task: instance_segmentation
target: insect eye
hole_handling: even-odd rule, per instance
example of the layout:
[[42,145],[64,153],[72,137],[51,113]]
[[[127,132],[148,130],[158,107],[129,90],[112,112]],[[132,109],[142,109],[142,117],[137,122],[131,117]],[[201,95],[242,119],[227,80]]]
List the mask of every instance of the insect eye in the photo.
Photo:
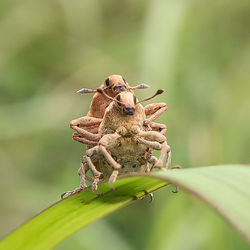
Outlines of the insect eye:
[[116,98],[117,102],[118,100],[118,105],[121,106],[121,102],[120,104],[121,100],[121,98],[119,94]]
[[136,96],[133,96],[134,104],[136,104]]
[[109,78],[108,77],[105,81],[107,88],[110,84]]
[[124,79],[122,76],[122,78],[124,82],[125,84],[126,82],[125,77]]

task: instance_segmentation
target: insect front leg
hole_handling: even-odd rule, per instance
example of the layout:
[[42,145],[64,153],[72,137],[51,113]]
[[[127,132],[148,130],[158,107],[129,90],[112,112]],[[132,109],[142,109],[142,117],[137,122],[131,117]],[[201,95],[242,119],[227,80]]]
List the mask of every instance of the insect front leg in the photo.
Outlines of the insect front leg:
[[114,189],[113,184],[116,180],[119,173],[119,169],[120,170],[122,166],[116,162],[113,158],[108,152],[104,146],[100,146],[100,151],[101,151],[108,162],[114,169],[109,179],[109,184],[111,189]]
[[87,187],[85,182],[86,178],[85,173],[86,173],[88,169],[88,165],[82,160],[80,168],[78,170],[78,174],[80,177],[80,186],[77,188],[71,191],[67,191],[61,194],[61,198],[62,200],[65,196],[65,195],[69,196],[73,194],[77,193],[83,190]]
[[[158,160],[156,157],[152,156],[148,160],[149,163],[153,163],[153,165],[150,171],[152,171],[153,168],[157,168],[162,169],[164,161],[165,158],[167,153],[170,148],[167,144],[167,142],[165,142],[161,144],[157,142],[145,141],[147,140],[142,139],[138,139],[139,142],[144,144],[150,147],[151,149],[160,150],[161,152],[160,158]],[[158,145],[157,146],[157,147],[154,146]],[[169,161],[169,156],[168,159]]]
[[100,177],[102,173],[96,170],[96,169],[93,163],[92,162],[90,157],[86,157],[86,158],[88,165],[92,172],[94,176],[94,179],[92,185],[92,189],[94,193],[98,196],[102,195],[101,194],[97,192],[98,184],[100,180]]
[[151,168],[149,169],[148,170],[147,172],[146,170],[147,173],[152,171],[154,167],[154,165],[158,162],[158,158],[152,155],[146,160],[151,164],[152,164]]
[[83,137],[79,134],[75,132],[75,133],[72,134],[72,138],[76,141],[77,141],[86,145],[93,146],[95,146],[99,143],[96,141],[92,141],[87,139]]
[[[139,136],[144,138],[147,140],[155,142],[161,143],[161,154],[159,159],[155,164],[153,167],[162,169],[162,167],[167,153],[168,156],[166,165],[166,169],[170,166],[171,162],[171,150],[169,145],[167,144],[166,137],[158,132],[154,131],[141,131],[139,134]],[[155,148],[156,150],[158,149],[156,148]]]
[[142,144],[146,145],[150,148],[157,150],[161,150],[162,147],[160,143],[155,141],[150,141],[140,138],[138,138],[137,141]]
[[155,131],[140,131],[138,135],[138,137],[139,137],[146,140],[151,141],[155,141],[161,143],[165,142],[166,141],[166,137],[160,133]]
[[117,178],[117,177],[122,166],[116,162],[113,158],[109,153],[106,148],[110,148],[117,147],[119,144],[118,138],[122,137],[119,134],[115,133],[114,134],[110,134],[103,136],[99,143],[100,144],[99,149],[102,153],[107,161],[114,169],[109,179],[109,184],[111,189],[114,189],[113,184]]
[[150,126],[152,122],[158,118],[161,114],[167,110],[167,106],[166,103],[155,103],[153,104],[149,104],[144,107],[145,112],[146,116],[151,115],[151,117],[150,117],[144,121],[144,125]]
[[86,116],[82,117],[75,119],[70,122],[70,126],[86,127],[99,126],[102,121],[102,119],[100,118],[93,117],[89,116]]
[[[179,165],[177,165],[171,168],[172,169],[181,169],[183,168]],[[174,193],[178,193],[179,191],[179,186],[176,186],[176,187],[175,191],[171,191]]]
[[[87,140],[94,141],[99,141],[101,137],[102,136],[98,134],[94,134],[85,130],[85,129],[75,126],[72,126],[73,129],[82,137],[86,138]],[[73,138],[74,140],[74,137]]]
[[[76,131],[81,137],[83,137],[88,140],[92,141],[96,141],[100,140],[101,136],[100,135],[89,132],[81,127],[91,128],[93,131],[93,126],[95,129],[96,125],[98,128],[99,126],[102,121],[102,119],[98,118],[85,116],[71,121],[70,123],[70,127]],[[72,137],[78,141],[79,138],[75,136],[76,137]]]
[[172,155],[170,146],[167,144],[167,160],[165,169],[167,169],[165,170],[169,169],[170,165],[171,165],[171,161]]
[[153,122],[151,122],[150,125],[151,129],[154,131],[160,132],[161,134],[165,135],[165,134],[167,130],[167,126],[164,124],[157,123]]
[[[82,158],[82,162],[81,166],[78,170],[78,175],[79,175],[81,179],[80,178],[81,182],[80,183],[83,187],[83,182],[84,184],[86,179],[87,180],[91,182],[94,182],[94,178],[87,175],[85,174],[89,171],[87,170],[91,170],[91,171],[94,177],[94,174],[92,170],[87,163],[86,156],[83,156]],[[97,155],[92,155],[91,160],[92,162],[96,162],[101,159],[101,156],[96,154]]]
[[99,196],[101,194],[97,192],[98,184],[100,180],[100,176],[103,174],[97,170],[91,159],[91,157],[93,157],[97,155],[99,155],[100,151],[99,146],[96,146],[92,148],[87,150],[86,154],[85,159],[89,167],[89,168],[93,174],[94,178],[92,185],[92,189],[95,194]]
[[80,177],[80,187],[83,189],[87,187],[86,184],[86,173],[88,170],[88,165],[85,163],[81,162],[81,165],[79,169],[78,170],[78,174]]
[[171,151],[170,146],[166,143],[168,142],[164,142],[162,145],[161,152],[161,154],[158,160],[153,166],[153,168],[157,168],[162,169],[164,161],[164,160],[167,154],[167,158],[166,169],[168,169],[171,163]]

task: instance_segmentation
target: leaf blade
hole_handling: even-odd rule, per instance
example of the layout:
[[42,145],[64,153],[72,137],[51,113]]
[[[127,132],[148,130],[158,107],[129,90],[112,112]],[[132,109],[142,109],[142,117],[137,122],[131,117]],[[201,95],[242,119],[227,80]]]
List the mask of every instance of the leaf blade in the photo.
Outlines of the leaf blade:
[[88,224],[130,203],[134,200],[143,196],[147,193],[154,191],[170,183],[175,184],[192,193],[206,202],[214,208],[225,218],[250,242],[250,215],[247,210],[250,206],[250,167],[241,165],[215,166],[180,170],[162,171],[148,175],[135,175],[129,178],[124,178],[120,179],[115,183],[116,191],[111,191],[107,184],[100,185],[100,191],[105,194],[98,198],[90,189],[70,197],[53,205],[45,210],[5,238],[0,244],[0,248],[5,249],[49,249],[55,246],[64,239]]
[[[192,193],[210,205],[231,224],[235,227],[238,232],[242,234],[250,244],[250,215],[249,211],[250,205],[250,166],[246,165],[226,165],[224,166],[213,166],[190,169],[186,169],[186,171],[181,171],[177,178],[172,172],[169,172],[167,177],[160,173],[156,176],[166,180],[170,180],[184,189]],[[220,190],[218,192],[212,192]]]
[[[89,189],[84,192],[74,195],[53,205],[23,225],[4,239],[0,245],[0,249],[51,249],[64,239],[88,224],[128,204],[134,200],[145,195],[144,190],[154,190],[166,185],[166,182],[158,179],[151,179],[150,183],[147,179],[140,177],[132,177],[134,178],[122,179],[117,182],[115,191],[110,190],[107,183],[99,186],[99,191],[103,193],[102,197],[98,197]],[[134,184],[139,181],[141,187],[136,187]]]

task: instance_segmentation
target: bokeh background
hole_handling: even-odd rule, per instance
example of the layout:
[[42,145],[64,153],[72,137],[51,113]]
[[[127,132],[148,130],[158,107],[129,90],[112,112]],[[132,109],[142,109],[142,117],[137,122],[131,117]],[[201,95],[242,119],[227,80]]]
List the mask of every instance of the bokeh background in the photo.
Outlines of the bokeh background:
[[[173,153],[173,164],[180,164],[184,168],[218,164],[250,162],[250,13],[250,2],[242,0],[197,1],[193,0],[130,0],[124,1],[102,0],[1,0],[0,5],[0,186],[1,193],[0,220],[0,236],[2,237],[32,216],[58,199],[63,191],[75,188],[79,182],[77,172],[81,156],[85,151],[84,146],[72,141],[69,121],[87,113],[92,95],[80,95],[75,92],[82,87],[96,88],[111,74],[121,74],[132,86],[142,82],[151,85],[151,89],[137,90],[136,95],[140,98],[149,97],[158,87],[167,90],[164,94],[156,98],[154,102],[166,102],[170,109],[157,121],[166,123],[168,127],[167,137]],[[56,250],[77,249],[154,249],[158,250],[165,249],[177,250],[190,249],[249,249],[242,237],[226,222],[202,202],[183,191],[176,195],[172,194],[174,187],[170,186],[155,193],[155,201],[150,205],[147,199],[135,202],[130,206],[120,210],[90,225],[59,245]]]

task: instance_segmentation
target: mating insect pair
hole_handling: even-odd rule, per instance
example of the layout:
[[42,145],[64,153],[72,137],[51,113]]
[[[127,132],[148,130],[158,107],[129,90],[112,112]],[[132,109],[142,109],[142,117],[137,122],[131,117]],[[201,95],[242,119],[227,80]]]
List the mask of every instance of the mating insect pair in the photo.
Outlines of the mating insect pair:
[[[111,189],[118,175],[131,172],[149,172],[154,168],[158,168],[162,169],[165,156],[168,155],[166,168],[169,167],[171,160],[171,152],[164,135],[166,131],[166,126],[162,124],[152,122],[163,112],[167,109],[166,103],[151,104],[143,107],[133,93],[133,89],[142,89],[149,86],[142,84],[135,87],[130,87],[122,77],[118,75],[112,75],[97,90],[83,89],[77,92],[84,93],[95,93],[87,116],[71,121],[71,127],[77,132],[73,134],[73,139],[87,145],[86,155],[83,157],[80,169],[78,170],[81,180],[80,187],[74,190],[63,193],[62,196],[78,192],[86,188],[85,179],[92,181],[92,190],[98,195],[97,189],[99,181],[108,179]],[[161,152],[159,159],[152,155],[152,150],[160,150]],[[155,96],[162,93],[161,89],[153,96],[142,101],[150,100]],[[89,170],[93,173],[93,177],[86,176],[86,172]],[[151,169],[149,169],[148,163],[152,163]],[[150,118],[146,119],[146,115],[152,115]]]

